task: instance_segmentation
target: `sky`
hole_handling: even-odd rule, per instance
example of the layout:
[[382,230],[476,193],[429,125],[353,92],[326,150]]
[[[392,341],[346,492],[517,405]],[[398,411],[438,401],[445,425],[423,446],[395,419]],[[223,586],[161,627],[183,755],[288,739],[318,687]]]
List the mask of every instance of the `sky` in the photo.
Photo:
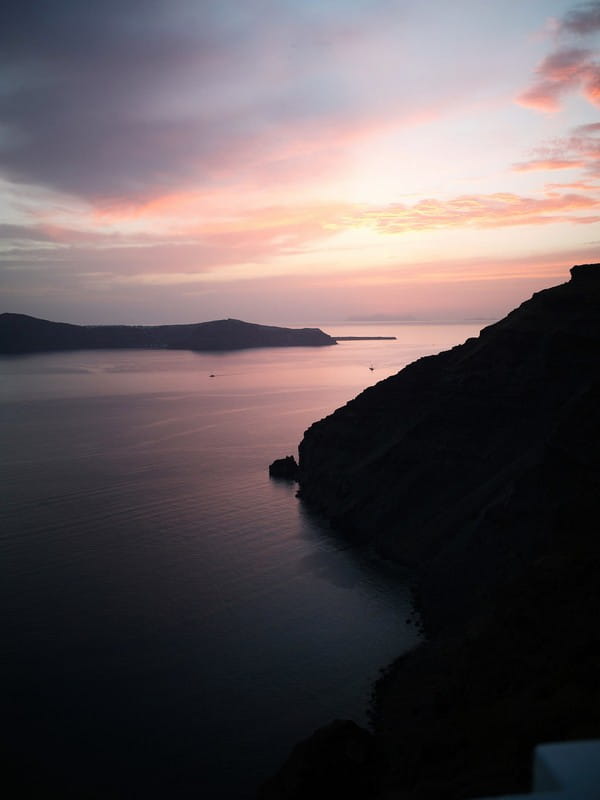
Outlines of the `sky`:
[[0,310],[77,323],[178,323],[233,317],[255,322],[300,324],[357,319],[497,319],[540,289],[566,281],[570,265],[600,261],[600,2],[573,3],[560,0],[150,0],[45,0],[8,0],[0,32]]

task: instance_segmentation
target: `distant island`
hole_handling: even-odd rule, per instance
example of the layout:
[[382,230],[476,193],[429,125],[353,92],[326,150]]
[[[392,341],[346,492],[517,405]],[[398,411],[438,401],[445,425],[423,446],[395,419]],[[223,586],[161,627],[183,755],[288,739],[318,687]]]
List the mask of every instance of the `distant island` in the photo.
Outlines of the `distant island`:
[[267,347],[317,347],[335,345],[337,340],[317,328],[303,328],[297,329],[256,324],[234,319],[219,320],[189,324],[148,326],[134,325],[79,325],[49,321],[22,314],[4,313],[0,315],[0,354],[22,354],[40,352],[97,349],[177,349],[201,351],[223,351]]
[[409,569],[427,640],[384,670],[374,689],[371,732],[349,721],[336,720],[297,746],[287,761],[259,794],[261,800],[300,800],[317,797],[463,800],[467,798],[530,791],[532,749],[539,743],[600,737],[600,694],[598,690],[600,582],[600,263],[572,267],[570,282],[539,292],[503,319],[452,350],[421,359],[364,392],[306,431],[293,472],[305,503],[320,512],[351,541],[366,544]]

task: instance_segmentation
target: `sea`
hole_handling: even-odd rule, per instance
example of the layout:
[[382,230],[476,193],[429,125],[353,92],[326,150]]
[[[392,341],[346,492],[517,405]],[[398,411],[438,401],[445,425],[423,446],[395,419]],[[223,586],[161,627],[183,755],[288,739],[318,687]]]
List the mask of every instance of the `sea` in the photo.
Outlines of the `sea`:
[[366,724],[370,693],[382,667],[417,644],[420,635],[411,615],[408,576],[367,549],[353,547],[296,497],[296,484],[268,478],[268,465],[276,458],[296,453],[305,429],[365,389],[422,356],[448,349],[479,333],[484,322],[456,324],[332,323],[319,326],[333,336],[397,336],[395,340],[345,342],[322,348],[269,348],[221,353],[155,350],[77,351],[0,358],[0,661],[3,701],[3,757],[26,795],[90,798],[199,798],[246,800],[283,761],[295,743],[336,717]]

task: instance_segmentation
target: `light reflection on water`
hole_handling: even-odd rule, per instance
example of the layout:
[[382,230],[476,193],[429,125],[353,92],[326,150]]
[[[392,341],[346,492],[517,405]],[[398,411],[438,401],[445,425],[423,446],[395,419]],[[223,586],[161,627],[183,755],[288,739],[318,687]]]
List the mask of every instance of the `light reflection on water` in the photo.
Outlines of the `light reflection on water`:
[[[293,743],[333,717],[352,717],[363,723],[369,691],[380,667],[415,642],[414,628],[407,628],[408,594],[396,574],[351,548],[297,503],[294,485],[269,481],[266,468],[273,458],[294,452],[305,427],[420,354],[440,350],[476,333],[476,326],[424,329],[421,342],[411,325],[410,341],[345,343],[320,349],[255,350],[224,354],[154,351],[75,352],[0,359],[2,428],[0,539],[2,574],[0,600],[5,611],[0,646],[13,701],[6,718],[13,750],[36,754],[44,771],[69,778],[79,789],[94,777],[105,796],[186,797],[243,798],[283,758]],[[68,769],[62,766],[65,751],[71,753]]]

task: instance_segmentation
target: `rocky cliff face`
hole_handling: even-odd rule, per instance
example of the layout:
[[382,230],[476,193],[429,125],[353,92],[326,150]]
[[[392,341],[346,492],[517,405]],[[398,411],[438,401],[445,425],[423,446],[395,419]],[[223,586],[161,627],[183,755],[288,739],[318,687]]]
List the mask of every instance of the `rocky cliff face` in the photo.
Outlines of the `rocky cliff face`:
[[540,292],[501,321],[483,330],[480,336],[439,355],[423,358],[365,392],[307,431],[299,449],[300,496],[352,536],[372,541],[381,553],[415,567],[430,631],[468,614],[474,603],[482,602],[504,578],[508,569],[514,578],[547,547],[549,538],[560,534],[568,509],[586,503],[592,464],[597,457],[600,362],[600,264],[573,267],[569,283]]
[[336,522],[349,536],[372,542],[382,553],[411,564],[428,640],[390,666],[375,688],[370,753],[351,767],[362,772],[355,791],[345,786],[335,764],[323,773],[324,734],[339,750],[350,747],[346,730],[326,728],[298,749],[259,795],[266,800],[293,800],[337,796],[367,800],[452,800],[530,791],[531,750],[540,742],[600,737],[600,626],[600,533],[600,264],[573,267],[569,283],[539,293],[475,339],[438,356],[424,358],[366,392],[308,430],[300,447],[300,495]]

